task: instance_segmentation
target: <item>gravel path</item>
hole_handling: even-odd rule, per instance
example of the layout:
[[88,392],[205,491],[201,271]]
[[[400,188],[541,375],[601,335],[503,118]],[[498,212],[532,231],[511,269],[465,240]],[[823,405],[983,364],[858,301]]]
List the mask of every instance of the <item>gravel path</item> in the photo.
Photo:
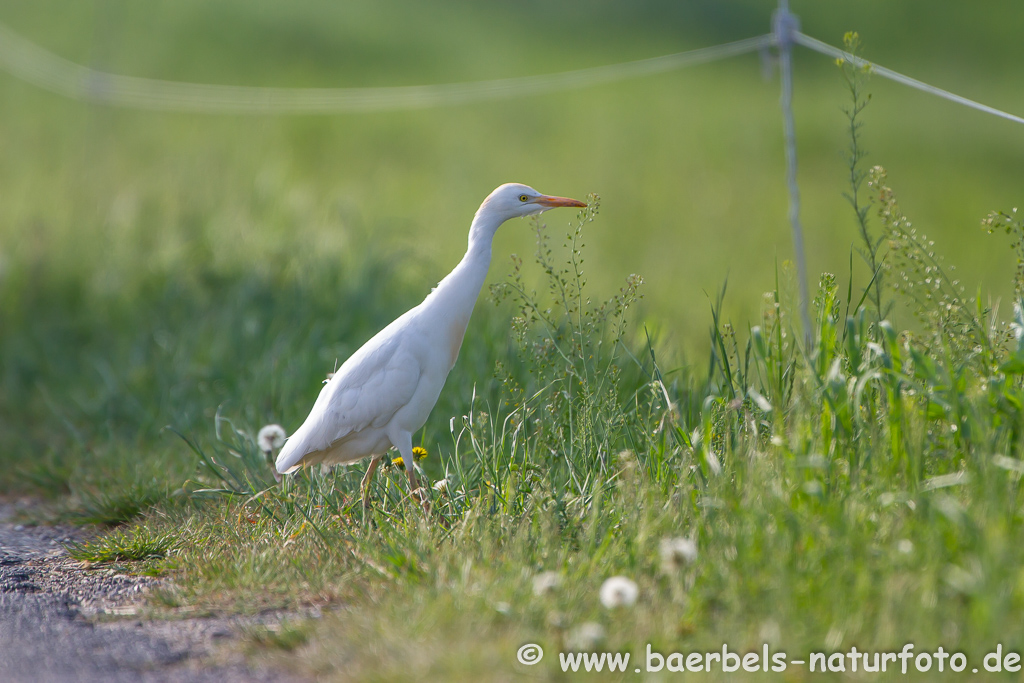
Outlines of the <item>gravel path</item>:
[[288,672],[253,667],[234,644],[244,624],[277,622],[276,616],[261,620],[233,618],[190,618],[174,620],[143,620],[132,617],[157,579],[124,575],[110,569],[86,569],[66,555],[62,542],[87,536],[87,531],[73,527],[24,526],[10,521],[15,505],[0,500],[0,680],[6,683],[95,682],[216,682],[221,683],[301,680]]

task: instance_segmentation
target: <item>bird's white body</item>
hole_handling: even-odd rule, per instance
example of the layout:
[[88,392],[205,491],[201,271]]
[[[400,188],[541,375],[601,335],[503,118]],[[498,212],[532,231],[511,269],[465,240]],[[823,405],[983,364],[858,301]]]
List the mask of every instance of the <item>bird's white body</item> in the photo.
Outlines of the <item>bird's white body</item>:
[[[500,225],[510,218],[537,213],[558,206],[586,206],[575,200],[545,196],[524,185],[506,184],[496,189],[482,204],[471,225],[467,252],[455,269],[438,284],[422,303],[399,317],[367,342],[343,364],[323,388],[304,424],[286,441],[276,461],[277,471],[287,473],[304,464],[348,462],[385,453],[393,446],[399,450],[405,462],[413,462],[411,436],[424,425],[455,362],[475,304],[489,268],[493,236]],[[413,467],[407,469],[414,484]]]
[[464,273],[465,261],[419,305],[401,316],[368,341],[344,363],[323,388],[308,418],[286,443],[277,460],[278,471],[292,471],[298,464],[343,463],[386,452],[392,445],[401,448],[399,435],[404,432],[410,435],[424,425],[457,358],[474,304],[486,275],[489,251],[482,269],[478,263],[467,265],[480,273]]

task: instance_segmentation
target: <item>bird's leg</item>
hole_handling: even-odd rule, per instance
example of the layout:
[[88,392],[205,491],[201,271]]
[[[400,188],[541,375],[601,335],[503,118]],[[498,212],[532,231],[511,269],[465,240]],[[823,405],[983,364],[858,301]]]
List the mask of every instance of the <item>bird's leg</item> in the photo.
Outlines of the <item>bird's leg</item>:
[[[414,466],[407,466],[406,470],[408,475],[411,495],[418,501],[425,512],[430,512],[430,502],[426,490],[422,488],[418,484]],[[413,462],[411,459],[409,462]]]
[[370,493],[370,485],[375,472],[383,455],[374,455],[361,482],[362,503],[365,510],[370,507],[369,499]]

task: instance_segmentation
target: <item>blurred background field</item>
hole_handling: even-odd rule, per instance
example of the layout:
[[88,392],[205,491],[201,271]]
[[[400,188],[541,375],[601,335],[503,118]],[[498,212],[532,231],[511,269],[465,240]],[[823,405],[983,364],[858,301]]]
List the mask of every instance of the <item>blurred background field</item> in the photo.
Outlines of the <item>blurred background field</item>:
[[[498,183],[521,180],[551,194],[602,195],[602,215],[589,229],[587,271],[595,298],[615,292],[629,273],[641,273],[647,282],[642,319],[678,357],[705,357],[710,299],[728,278],[725,316],[739,323],[753,319],[781,261],[791,258],[777,77],[753,54],[728,61],[581,91],[472,105],[372,115],[232,116],[129,111],[73,102],[0,74],[0,455],[4,488],[34,484],[52,492],[123,477],[160,486],[184,476],[194,463],[162,426],[209,430],[218,405],[253,426],[274,420],[293,428],[304,415],[323,375],[402,309],[417,302],[460,256],[478,202]],[[164,2],[12,0],[0,6],[0,22],[66,59],[109,72],[173,80],[222,84],[327,87],[444,83],[555,72],[667,54],[768,32],[773,2],[500,3],[187,0]],[[870,163],[884,163],[906,211],[954,262],[967,287],[1006,298],[1015,264],[1001,239],[987,238],[977,226],[986,212],[1019,204],[1024,176],[1022,128],[874,78],[865,134]],[[836,45],[847,29],[861,32],[865,57],[993,106],[1023,113],[1024,5],[1004,0],[977,9],[963,2],[793,2],[805,32]],[[856,222],[844,200],[845,90],[838,69],[829,60],[797,48],[795,107],[809,272],[833,271],[845,282]],[[485,382],[502,344],[502,319],[483,304],[432,423],[437,431],[465,410],[472,385]],[[492,281],[508,272],[508,253],[532,254],[534,238],[526,223],[515,222],[497,236]],[[570,217],[551,214],[549,223],[560,229]]]
[[[978,310],[920,262],[917,283],[946,287],[921,309],[920,339],[903,307],[891,326],[873,324],[875,306],[844,308],[857,223],[846,201],[849,92],[835,63],[797,47],[794,101],[811,291],[824,270],[837,276],[819,290],[818,347],[807,357],[781,336],[793,321],[760,311],[791,253],[777,72],[758,55],[577,91],[471,105],[378,114],[288,116],[183,114],[119,109],[70,101],[0,73],[0,494],[48,497],[55,518],[121,527],[73,550],[76,559],[171,579],[150,595],[142,618],[328,607],[322,619],[249,636],[253,648],[297,654],[288,665],[339,679],[507,680],[516,646],[538,637],[550,654],[538,677],[558,681],[553,654],[584,621],[606,629],[609,649],[748,647],[899,649],[902,641],[962,648],[976,658],[997,642],[1022,650],[1021,474],[1024,343],[982,309],[1000,300],[999,320],[1010,319],[1016,260],[1005,235],[987,236],[979,224],[989,211],[1019,206],[1024,182],[1024,128],[873,78],[863,134],[868,164],[883,164],[903,210],[951,262]],[[766,33],[775,3],[763,0],[541,2],[254,0],[8,0],[0,5],[1,24],[67,60],[111,73],[197,83],[289,87],[387,86],[458,82],[551,73],[668,54]],[[482,296],[456,366],[421,436],[436,507],[428,518],[407,502],[394,467],[375,484],[373,512],[356,509],[361,464],[275,486],[250,436],[271,421],[293,430],[305,416],[326,374],[395,316],[418,302],[461,256],[472,214],[485,194],[506,180],[577,198],[601,194],[601,215],[585,225],[587,297],[604,300],[636,272],[647,281],[625,337],[641,360],[612,369],[596,332],[565,365],[552,362],[544,333],[518,350],[509,338],[513,296],[497,307]],[[993,106],[1024,115],[1024,6],[1018,1],[791,2],[807,33],[832,44],[858,30],[868,59]],[[513,252],[523,256],[523,276],[544,288],[530,223],[513,220],[497,236],[490,282],[505,279]],[[612,572],[635,578],[642,596],[633,611],[603,609],[596,590]],[[712,302],[728,280],[722,320],[707,382]],[[666,573],[664,540],[692,540],[693,555]],[[559,264],[570,212],[546,214]],[[896,261],[932,249],[903,236],[887,252]],[[752,364],[739,362],[748,324],[761,324]],[[534,579],[554,571],[564,586],[541,596]],[[589,373],[613,389],[566,389]],[[869,276],[856,258],[851,287],[855,300]],[[886,290],[885,300],[914,303],[913,295]]]

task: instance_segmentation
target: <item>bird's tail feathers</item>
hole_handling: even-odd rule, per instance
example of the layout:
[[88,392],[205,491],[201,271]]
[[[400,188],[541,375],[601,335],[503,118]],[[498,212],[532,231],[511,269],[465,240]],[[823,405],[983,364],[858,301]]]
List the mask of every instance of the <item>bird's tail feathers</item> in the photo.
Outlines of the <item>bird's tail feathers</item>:
[[294,437],[298,435],[293,435],[286,442],[276,460],[275,466],[279,474],[287,474],[293,472],[301,466],[301,460],[305,454],[299,447],[300,440]]

